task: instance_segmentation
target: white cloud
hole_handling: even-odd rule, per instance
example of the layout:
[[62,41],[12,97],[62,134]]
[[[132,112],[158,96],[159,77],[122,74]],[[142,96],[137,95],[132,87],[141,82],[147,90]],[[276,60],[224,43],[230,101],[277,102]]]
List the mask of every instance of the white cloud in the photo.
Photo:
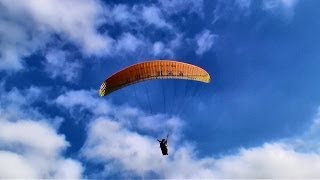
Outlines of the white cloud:
[[166,22],[163,15],[161,11],[158,7],[154,6],[150,6],[148,7],[144,6],[142,9],[142,16],[144,20],[148,23],[157,26],[155,27],[164,28],[170,28],[171,30],[172,26],[168,23]]
[[100,4],[96,1],[92,1],[88,2],[83,0],[79,1],[73,0],[69,1],[57,0],[59,1],[51,0],[42,1],[32,0],[27,2],[18,0],[16,2],[9,0],[11,1],[4,1],[3,4],[14,14],[20,17],[22,12],[34,20],[36,24],[39,28],[44,29],[50,32],[51,30],[55,32],[60,33],[66,38],[82,46],[82,47],[85,52],[90,54],[101,53],[101,51],[105,50],[107,46],[107,41],[104,37],[97,33],[96,26],[102,23],[98,21],[102,20],[102,8]]
[[260,147],[239,150],[241,151],[235,155],[230,155],[220,159],[216,161],[217,166],[218,174],[217,172],[218,177],[229,178],[237,177],[238,178],[283,178],[287,179],[300,178],[319,178],[320,174],[318,170],[320,166],[320,155],[311,153],[300,153],[296,151],[289,145],[281,143],[272,143],[266,144]]
[[98,55],[106,53],[110,50],[109,46],[112,40],[107,36],[99,34],[96,29],[103,21],[103,10],[100,4],[95,1],[82,1],[72,0],[68,1],[58,0],[50,0],[42,1],[32,0],[28,1],[14,0],[6,0],[0,2],[1,6],[0,19],[0,36],[3,37],[0,41],[0,53],[1,57],[0,66],[0,70],[19,70],[23,68],[22,59],[28,56],[38,50],[42,50],[45,46],[53,40],[52,36],[57,34],[64,40],[71,42],[82,49],[82,52],[87,55]]
[[22,90],[13,89],[9,91],[5,91],[1,84],[0,90],[1,94],[0,99],[0,161],[5,163],[0,164],[0,179],[15,178],[35,178],[39,179],[48,178],[81,178],[83,170],[81,163],[73,159],[63,157],[63,152],[70,144],[65,140],[65,136],[57,133],[57,129],[62,120],[60,117],[51,118],[39,112],[37,108],[32,107],[33,103],[46,98],[43,94],[44,89],[36,87],[32,87]]
[[2,119],[0,123],[1,127],[0,128],[0,135],[1,145],[5,147],[9,146],[9,148],[14,148],[14,146],[29,146],[31,151],[31,149],[37,151],[33,153],[40,153],[46,156],[56,156],[56,153],[59,153],[59,150],[63,149],[69,145],[65,140],[64,136],[57,136],[55,130],[51,128],[49,124],[42,122],[38,122],[27,120],[20,120],[16,122],[9,122],[3,119]]
[[[87,113],[86,109],[93,114],[93,118],[101,117],[106,117],[111,118],[118,121],[125,126],[146,132],[160,134],[165,134],[164,129],[168,131],[177,133],[183,125],[180,119],[163,114],[149,115],[141,110],[127,105],[117,106],[114,105],[104,98],[100,98],[95,91],[78,90],[80,91],[70,91],[63,94],[56,98],[54,102],[61,107],[68,109],[71,114],[78,108],[80,109],[80,113]],[[155,126],[153,125],[158,122],[162,122]]]
[[127,52],[131,53],[136,51],[138,49],[136,48],[143,47],[145,44],[145,40],[142,40],[138,38],[130,33],[125,33],[117,40],[116,49],[119,53],[120,55],[122,51],[123,52]]
[[269,11],[282,10],[280,9],[287,11],[292,11],[296,4],[297,4],[298,0],[263,0],[262,7],[265,10]]
[[164,53],[172,55],[172,52],[169,53],[167,49],[160,47],[166,45],[164,42],[156,41],[158,42],[151,42],[150,38],[144,34],[139,33],[131,33],[131,30],[135,31],[139,30],[143,31],[144,27],[152,26],[155,30],[160,29],[166,28],[170,28],[173,26],[167,22],[161,8],[154,6],[135,5],[131,6],[123,4],[120,4],[112,6],[105,6],[106,11],[105,15],[108,19],[108,23],[113,25],[117,23],[127,30],[118,37],[113,41],[113,51],[115,56],[121,56],[131,54],[135,54],[135,56],[144,56],[136,58],[144,58],[147,56],[153,55],[155,56],[159,53]]
[[108,6],[105,7],[106,11],[105,15],[108,19],[110,21],[106,23],[114,23],[116,22],[126,26],[128,28],[139,28],[139,29],[146,25],[152,25],[156,27],[157,28],[172,28],[172,25],[166,21],[165,17],[166,17],[163,13],[163,7],[161,7],[154,5],[149,6],[141,5],[134,5],[130,7],[130,6],[122,4],[120,4],[112,7]]
[[[176,9],[176,13],[189,9],[188,7],[198,12],[202,6],[202,2],[190,0],[184,4],[182,1],[174,1],[174,4],[170,4],[169,1],[163,1],[149,6],[139,5],[140,4],[131,6],[122,4],[112,5],[103,5],[98,1],[92,1],[88,2],[83,0],[58,1],[52,0],[41,1],[31,0],[27,2],[19,0],[6,0],[0,2],[0,36],[3,37],[0,41],[0,70],[20,70],[24,68],[25,64],[23,59],[37,52],[46,51],[46,46],[54,46],[52,51],[47,54],[47,60],[46,69],[51,78],[62,77],[56,72],[61,71],[65,75],[67,81],[74,79],[77,73],[69,73],[76,72],[80,64],[73,61],[56,61],[54,57],[60,57],[65,60],[65,54],[70,54],[71,52],[62,53],[60,49],[65,43],[70,43],[79,48],[81,53],[86,57],[91,56],[116,56],[128,53],[135,54],[137,49],[145,54],[153,55],[161,53],[171,57],[174,56],[172,42],[176,42],[179,33],[177,29],[169,22],[166,19],[171,16],[169,9]],[[152,26],[156,30],[171,29],[170,33],[175,34],[172,39],[160,40],[166,48],[157,48],[153,52],[153,44],[158,45],[159,40],[152,41],[147,35],[132,33],[132,31],[141,30],[148,26]],[[117,23],[128,30],[114,39],[108,35],[108,29],[104,29],[104,33],[100,33],[97,29],[104,24],[114,25]],[[61,67],[70,67],[69,69],[74,71],[69,71]]]
[[[158,157],[159,151],[157,144],[152,142],[148,137],[143,137],[136,133],[128,131],[124,128],[117,122],[112,121],[108,120],[98,119],[91,124],[89,130],[89,135],[85,147],[84,153],[87,158],[94,158],[94,160],[105,162],[109,160],[120,160],[120,163],[125,164],[126,168],[129,170],[145,171],[145,169],[154,169],[157,165],[160,159],[153,159],[153,157]],[[108,132],[104,131],[107,127]],[[153,139],[154,142],[156,142],[156,139]]]
[[287,18],[290,20],[293,16],[295,7],[299,1],[300,0],[263,0],[262,5],[262,9],[269,13],[276,15],[281,15],[281,17]]
[[160,0],[159,2],[162,9],[168,14],[176,14],[182,12],[180,11],[185,11],[194,12],[202,16],[203,14],[203,0]]
[[107,23],[113,24],[115,23],[119,23],[124,26],[128,29],[140,29],[146,26],[150,25],[160,29],[165,28],[172,28],[172,25],[168,22],[167,22],[165,18],[167,17],[163,12],[165,8],[165,7],[155,4],[148,6],[139,4],[131,6],[130,6],[123,4],[117,4],[119,5],[110,6],[106,6],[105,9],[105,16],[107,17],[108,21]]
[[[0,178],[4,178],[2,179],[9,178],[15,178],[13,179],[20,178],[27,178],[25,177],[32,178],[36,178],[37,176],[36,169],[33,169],[30,165],[23,157],[18,154],[7,151],[4,151],[0,150],[0,158],[2,162],[6,162],[5,163],[1,163],[0,168]],[[18,173],[17,171],[18,169]]]
[[175,55],[175,53],[174,53],[176,49],[180,48],[184,41],[183,38],[183,34],[178,33],[174,36],[176,37],[172,39],[168,42],[156,41],[158,42],[153,43],[152,48],[153,56],[163,58],[173,58]]
[[[38,122],[30,120],[19,120],[15,122],[11,122],[1,119],[0,122],[0,146],[3,150],[0,151],[0,158],[1,162],[7,162],[5,163],[1,163],[0,168],[0,178],[81,178],[82,170],[81,163],[71,159],[66,159],[61,155],[61,151],[65,149],[68,145],[64,136],[57,134],[55,129],[45,122]],[[68,167],[68,171],[64,170]]]
[[131,23],[137,23],[138,19],[139,21],[139,17],[138,14],[133,10],[135,9],[130,7],[127,5],[123,4],[120,4],[116,5],[112,6],[114,7],[106,6],[104,7],[105,15],[108,21],[107,23],[119,23],[124,25],[128,25]]
[[130,22],[135,21],[135,20],[131,18],[134,18],[134,16],[130,11],[128,6],[121,4],[116,6],[112,9],[112,13],[110,14],[114,17],[111,19],[113,19],[118,22],[123,22],[127,23]]
[[158,55],[162,53],[164,50],[164,44],[162,42],[158,41],[154,43],[153,46],[153,51],[154,55]]
[[89,109],[91,111],[95,114],[107,114],[111,112],[113,108],[113,106],[108,103],[108,102],[97,99],[98,96],[96,91],[92,91],[81,90],[77,91],[70,91],[63,94],[56,98],[55,103],[63,107],[69,108],[67,109],[71,110],[79,106],[85,109]]
[[294,14],[294,10],[299,1],[300,0],[263,0],[259,1],[245,0],[218,0],[215,7],[213,14],[214,14],[213,22],[211,23],[215,24],[218,21],[222,19],[230,21],[230,20],[235,21],[240,21],[244,20],[245,17],[249,16],[253,12],[253,8],[252,7],[256,6],[260,9],[267,12],[268,13],[273,15],[277,15],[276,17],[287,20],[290,20]]
[[[48,42],[51,37],[42,32],[38,32],[30,27],[33,25],[22,22],[16,22],[12,21],[3,14],[7,11],[0,7],[0,37],[1,35],[0,44],[0,70],[19,70],[23,68],[23,63],[21,63],[21,57],[25,57],[30,55],[40,47],[42,46],[42,42]],[[29,31],[25,31],[25,26],[28,26]],[[1,6],[1,1],[0,4]]]
[[45,70],[49,75],[52,78],[56,78],[58,77],[63,79],[66,81],[70,82],[76,79],[78,76],[81,67],[80,63],[75,60],[70,59],[69,55],[70,56],[67,51],[57,50],[52,50],[47,53],[46,56]]
[[[238,153],[222,156],[218,158],[207,157],[203,158],[197,158],[192,147],[176,143],[179,141],[172,142],[169,138],[169,157],[161,157],[157,142],[151,137],[139,134],[133,130],[129,130],[125,125],[108,118],[98,118],[89,125],[88,138],[84,147],[83,152],[84,156],[93,162],[98,162],[98,164],[104,164],[106,168],[109,166],[118,166],[114,170],[121,174],[134,172],[137,176],[151,178],[155,176],[161,178],[253,178],[319,178],[320,174],[319,170],[320,166],[320,154],[307,152],[298,152],[290,142],[279,142],[267,143],[259,147],[247,148],[240,149]],[[152,171],[153,176],[148,177]]]
[[294,140],[290,139],[288,141],[293,144],[297,150],[304,152],[311,152],[320,153],[320,143],[319,139],[320,135],[320,108],[319,106],[318,111],[313,120],[313,122],[309,129],[299,137],[295,138]]
[[154,43],[152,47],[153,56],[162,58],[167,56],[169,57],[173,57],[174,55],[173,51],[169,48],[166,48],[167,45],[164,43],[160,41],[158,41]]
[[[88,132],[85,144],[82,150],[82,154],[89,162],[103,165],[104,171],[100,175],[121,174],[125,177],[133,177],[138,176],[142,178],[204,178],[319,178],[320,156],[318,152],[307,150],[301,151],[303,146],[308,146],[308,143],[303,144],[304,139],[310,139],[311,136],[302,135],[301,137],[281,140],[267,143],[257,147],[241,148],[235,153],[221,156],[217,158],[211,157],[205,157],[199,158],[196,154],[196,147],[181,141],[183,122],[177,119],[168,119],[163,115],[154,115],[148,116],[138,109],[127,106],[118,107],[113,105],[108,101],[104,99],[100,99],[93,94],[97,92],[81,91],[73,91],[64,94],[57,98],[56,103],[69,109],[79,106],[95,113],[88,127]],[[173,128],[173,137],[169,137],[169,156],[165,157],[161,155],[158,142],[155,139],[154,135],[163,135],[165,134],[157,129],[167,129]],[[318,115],[311,128],[306,134],[318,135],[319,130]],[[103,104],[107,111],[96,111],[97,107]],[[70,94],[76,94],[75,98],[71,97]]]
[[203,54],[209,50],[210,50],[212,46],[214,43],[215,38],[217,38],[217,35],[212,34],[209,30],[205,29],[200,33],[196,35],[195,40],[197,44],[197,48],[196,52],[198,55],[202,55]]
[[11,120],[19,119],[25,117],[36,118],[40,119],[44,117],[38,112],[38,110],[30,108],[29,107],[33,103],[40,99],[45,99],[45,94],[43,94],[44,89],[37,87],[32,86],[28,88],[23,90],[19,90],[15,88],[14,88],[9,91],[5,91],[4,86],[3,84],[0,84],[0,113],[1,117],[6,119]]
[[29,88],[21,89],[13,88],[8,91],[4,89],[4,83],[0,83],[0,117],[9,121],[16,121],[22,119],[34,119],[48,121],[55,127],[59,127],[59,126],[64,119],[58,116],[52,117],[48,117],[44,115],[40,112],[38,108],[33,108],[33,104],[41,101],[45,102],[48,101],[47,92],[49,89],[44,87],[40,87],[30,86]]
[[[154,137],[146,136],[141,135],[133,131],[131,131],[118,122],[108,119],[98,118],[89,125],[88,138],[83,150],[83,155],[90,161],[94,161],[105,165],[107,169],[109,165],[111,166],[118,165],[119,173],[123,174],[133,172],[140,177],[153,178],[147,175],[152,172],[155,173],[158,178],[207,178],[211,177],[209,171],[201,167],[206,164],[205,160],[196,161],[192,158],[190,149],[185,146],[179,149],[175,149],[174,141],[169,140],[169,157],[162,157],[158,143]],[[109,129],[106,133],[105,129]],[[111,164],[110,162],[116,162]]]
[[203,0],[160,0],[160,1],[148,6],[146,5],[138,4],[131,6],[124,4],[118,4],[111,6],[105,6],[105,15],[108,19],[108,23],[113,23],[117,22],[126,25],[132,25],[140,27],[142,22],[149,24],[154,25],[158,28],[169,27],[173,27],[170,23],[166,21],[166,17],[170,17],[172,15],[180,13],[184,11],[197,13],[202,16],[203,14]]
[[253,0],[235,0],[235,2],[240,8],[245,9],[250,8],[252,1]]
[[214,13],[214,18],[212,24],[214,24],[218,21],[220,20],[235,21],[243,20],[243,18],[251,14],[250,10],[251,12],[252,1],[250,0],[218,0],[214,9],[213,15]]
[[175,144],[169,140],[169,157],[161,157],[157,142],[151,136],[144,136],[128,129],[119,123],[109,119],[98,118],[90,124],[89,128],[88,137],[83,152],[84,156],[90,160],[106,166],[114,166],[118,163],[118,173],[126,173],[133,172],[137,175],[148,178],[148,173],[153,172],[157,177],[164,178],[254,178],[319,178],[320,174],[318,170],[320,166],[320,155],[313,153],[302,153],[295,151],[293,147],[287,144],[281,143],[267,143],[260,147],[248,148],[242,148],[237,154],[223,156],[220,158],[214,158],[208,157],[199,159],[194,154],[192,146],[179,145]]

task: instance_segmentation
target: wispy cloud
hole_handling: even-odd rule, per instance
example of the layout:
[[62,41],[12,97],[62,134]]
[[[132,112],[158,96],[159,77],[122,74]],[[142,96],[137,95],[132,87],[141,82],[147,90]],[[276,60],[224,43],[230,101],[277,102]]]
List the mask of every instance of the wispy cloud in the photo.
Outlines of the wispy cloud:
[[164,19],[160,10],[158,7],[154,6],[146,7],[146,6],[142,8],[142,16],[144,20],[148,23],[156,26],[160,28],[164,28],[165,27],[167,28],[171,28],[171,25],[167,23]]
[[[110,102],[103,98],[99,98],[96,91],[81,90],[77,91],[70,91],[63,94],[57,97],[54,101],[58,106],[64,108],[68,109],[71,114],[76,108],[80,108],[80,113],[87,113],[88,111],[92,113],[92,118],[103,117],[108,117],[120,122],[125,125],[135,129],[143,131],[146,133],[163,133],[163,128],[173,132],[174,131],[178,131],[183,124],[179,118],[175,117],[171,117],[165,114],[158,114],[150,115],[137,108],[126,105],[118,106],[114,105]],[[162,122],[155,126],[153,124],[158,122]]]
[[77,59],[69,59],[73,57],[66,51],[58,50],[50,50],[46,55],[46,61],[44,64],[45,68],[45,72],[47,72],[51,78],[60,78],[66,81],[70,82],[76,79],[77,78],[81,68],[81,64],[79,63]]
[[250,8],[251,4],[252,4],[252,0],[235,0],[236,6],[237,4],[240,8],[245,9]]
[[299,0],[263,0],[262,5],[262,9],[273,14],[282,14],[290,18],[293,14],[294,13],[294,9]]
[[[11,15],[5,15],[6,10],[1,9],[0,14],[0,36],[2,37],[0,41],[0,70],[21,70],[24,66],[21,60],[22,57],[26,57],[30,55],[43,46],[42,42],[46,42],[50,41],[50,37],[45,33],[32,28],[32,25],[25,22],[14,22],[17,20],[7,20],[12,17],[4,18]],[[27,26],[28,32],[25,26]]]
[[108,21],[108,23],[120,23],[126,25],[127,25],[132,22],[136,22],[138,20],[137,17],[137,16],[128,5],[123,4],[119,4],[112,7],[110,6],[106,6],[104,7],[105,15]]
[[217,37],[218,36],[213,34],[207,29],[203,30],[203,31],[196,35],[195,40],[197,44],[197,47],[196,54],[201,55],[210,50],[214,43],[214,42]]
[[30,107],[33,103],[38,101],[40,99],[44,100],[46,97],[44,93],[42,92],[46,89],[40,89],[42,88],[32,86],[23,90],[19,90],[16,88],[12,88],[9,92],[4,89],[4,83],[0,84],[0,93],[1,91],[0,97],[1,101],[0,102],[0,113],[2,118],[9,120],[15,120],[25,118],[27,117],[30,118],[42,119],[43,117],[41,113],[36,109],[30,108]]
[[240,17],[245,17],[251,14],[252,1],[250,0],[218,0],[215,6],[213,13],[213,19],[212,24],[215,24],[218,20],[238,21],[243,19]]
[[213,24],[220,20],[230,20],[237,21],[245,19],[242,17],[247,17],[251,15],[253,11],[253,9],[257,10],[261,10],[266,12],[270,14],[277,15],[278,18],[285,19],[292,18],[292,17],[294,13],[295,6],[298,4],[299,0],[264,0],[260,1],[244,0],[218,0],[214,10],[214,13]]
[[183,11],[193,12],[199,14],[201,17],[203,14],[203,7],[204,5],[203,0],[160,0],[159,3],[164,12],[165,12],[168,14],[175,14],[179,13]]
[[162,58],[166,57],[167,58],[173,58],[175,55],[175,51],[181,47],[183,43],[186,43],[183,38],[185,36],[181,33],[177,33],[174,38],[169,41],[170,42],[157,41],[153,43],[152,48],[153,56]]
[[121,35],[117,41],[116,46],[115,48],[118,53],[121,54],[121,52],[125,52],[132,53],[136,51],[139,47],[141,48],[145,46],[146,44],[146,40],[142,39],[139,39],[139,37],[137,37],[130,33],[125,33]]

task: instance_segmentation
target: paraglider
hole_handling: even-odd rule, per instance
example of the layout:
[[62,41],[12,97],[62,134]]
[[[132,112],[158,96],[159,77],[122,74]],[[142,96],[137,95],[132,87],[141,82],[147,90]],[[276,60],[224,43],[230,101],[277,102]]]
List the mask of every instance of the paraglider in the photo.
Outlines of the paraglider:
[[167,145],[168,141],[168,135],[166,139],[162,139],[161,141],[158,139],[157,139],[160,144],[160,148],[163,156],[168,155],[168,143]]
[[130,85],[143,81],[155,79],[181,79],[197,81],[205,83],[210,83],[210,75],[206,71],[201,68],[197,66],[186,63],[176,61],[168,60],[154,60],[135,64],[117,72],[105,80],[100,87],[99,92],[99,96],[105,96],[117,90]]
[[[107,96],[113,92],[130,85],[144,81],[148,80],[161,79],[171,79],[195,81],[206,83],[210,83],[210,76],[208,72],[201,68],[197,66],[187,63],[170,60],[153,60],[135,64],[125,68],[117,72],[106,79],[101,85],[99,91],[99,96]],[[163,156],[168,155],[168,136],[166,139],[158,140],[161,150]]]

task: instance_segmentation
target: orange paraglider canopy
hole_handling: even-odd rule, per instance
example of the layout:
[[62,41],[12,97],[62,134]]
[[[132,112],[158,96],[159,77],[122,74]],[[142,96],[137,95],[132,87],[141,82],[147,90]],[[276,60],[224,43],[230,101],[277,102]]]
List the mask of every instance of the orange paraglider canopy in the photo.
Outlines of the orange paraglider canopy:
[[132,84],[147,80],[156,79],[181,79],[197,81],[205,83],[210,83],[210,75],[203,69],[197,66],[191,64],[170,60],[153,60],[149,61],[135,64],[117,72],[105,80],[100,87],[99,92],[100,96],[105,96],[119,89]]

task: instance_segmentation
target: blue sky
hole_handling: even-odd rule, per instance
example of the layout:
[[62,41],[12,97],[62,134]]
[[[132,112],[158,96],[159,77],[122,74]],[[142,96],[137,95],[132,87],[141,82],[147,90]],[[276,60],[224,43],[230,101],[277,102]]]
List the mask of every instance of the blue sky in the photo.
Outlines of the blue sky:
[[[110,179],[137,178],[320,178],[320,116],[319,55],[320,39],[317,34],[320,29],[318,9],[320,2],[316,0],[191,0],[111,1],[46,0],[40,1],[2,0],[0,4],[0,162],[0,178],[106,178]],[[183,81],[150,81],[122,89],[106,97],[99,97],[98,88],[106,77],[127,66],[152,59],[173,59],[198,65],[207,70],[212,78],[212,83],[206,84]],[[162,157],[156,139],[169,133],[169,157]],[[145,94],[149,94],[150,107]]]

